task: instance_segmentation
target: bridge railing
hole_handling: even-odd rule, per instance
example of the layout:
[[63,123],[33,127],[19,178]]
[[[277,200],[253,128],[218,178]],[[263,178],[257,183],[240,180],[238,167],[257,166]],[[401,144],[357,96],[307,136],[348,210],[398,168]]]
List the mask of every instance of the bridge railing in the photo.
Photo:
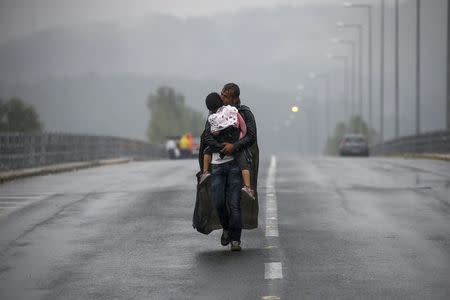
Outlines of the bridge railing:
[[430,132],[419,135],[404,136],[397,139],[391,140],[374,146],[370,148],[371,155],[379,155],[402,154],[413,154],[434,153],[438,154],[445,153],[450,153],[450,131],[433,131],[435,132]]
[[154,145],[141,141],[117,137],[52,133],[40,133],[36,134],[26,133],[0,133],[0,171],[24,168],[29,168],[62,163],[90,161],[128,157],[140,160],[161,158],[166,156],[163,145]]

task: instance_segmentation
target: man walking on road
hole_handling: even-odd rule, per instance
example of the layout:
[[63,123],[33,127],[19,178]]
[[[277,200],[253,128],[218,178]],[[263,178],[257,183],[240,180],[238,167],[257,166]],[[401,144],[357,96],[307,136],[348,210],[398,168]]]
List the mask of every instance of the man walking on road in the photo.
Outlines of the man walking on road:
[[[240,90],[238,85],[233,83],[228,83],[222,88],[221,97],[224,105],[231,105],[236,107],[246,123],[247,128],[247,132],[246,136],[233,144],[229,143],[224,143],[221,151],[225,156],[219,159],[219,155],[213,155],[211,173],[211,181],[212,201],[217,210],[223,230],[221,238],[221,244],[225,246],[231,243],[231,251],[240,251],[242,226],[241,213],[241,195],[242,181],[241,170],[232,154],[252,147],[254,154],[258,155],[256,124],[253,114],[248,107],[240,104]],[[207,132],[204,143],[214,145],[216,142],[211,134]],[[256,193],[256,176],[252,176],[252,186]],[[253,173],[257,175],[257,162],[256,167]]]

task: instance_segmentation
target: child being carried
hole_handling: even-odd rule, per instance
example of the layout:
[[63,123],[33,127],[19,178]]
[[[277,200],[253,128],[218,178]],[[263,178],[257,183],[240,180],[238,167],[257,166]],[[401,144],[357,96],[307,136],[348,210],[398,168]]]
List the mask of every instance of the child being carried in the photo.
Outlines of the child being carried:
[[[247,128],[245,122],[242,117],[238,112],[237,108],[229,105],[224,106],[219,94],[215,93],[210,93],[205,100],[206,105],[210,113],[207,120],[209,121],[212,135],[218,143],[234,143],[243,138],[246,134]],[[251,198],[255,198],[254,192],[251,188],[250,181],[250,158],[244,149],[243,151],[235,152],[233,155],[242,171],[243,185],[244,183],[242,190],[248,194]],[[209,146],[204,150],[203,167],[203,173],[200,179],[200,184],[210,175],[209,171],[212,160],[215,159],[220,163],[221,160],[226,161],[227,157],[225,157],[223,153],[216,153],[211,150]]]

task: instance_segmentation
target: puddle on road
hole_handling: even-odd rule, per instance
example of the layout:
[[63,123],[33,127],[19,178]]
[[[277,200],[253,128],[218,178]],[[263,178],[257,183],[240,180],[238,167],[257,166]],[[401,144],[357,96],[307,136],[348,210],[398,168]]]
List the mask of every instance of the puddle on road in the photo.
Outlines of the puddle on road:
[[414,173],[414,178],[416,186],[426,186],[430,188],[436,188],[449,189],[450,187],[450,180],[442,177],[440,176],[422,173]]
[[450,195],[450,178],[445,177],[433,174],[425,173],[412,173],[400,176],[396,176],[394,181],[383,184],[378,186],[374,185],[368,185],[354,184],[350,185],[347,189],[351,190],[366,191],[386,191],[419,190],[435,190],[446,193]]
[[355,185],[351,185],[350,187],[346,188],[342,188],[342,190],[349,190],[365,192],[390,192],[394,191],[423,190],[430,190],[433,188],[429,186],[411,186],[406,185],[402,186],[375,186]]

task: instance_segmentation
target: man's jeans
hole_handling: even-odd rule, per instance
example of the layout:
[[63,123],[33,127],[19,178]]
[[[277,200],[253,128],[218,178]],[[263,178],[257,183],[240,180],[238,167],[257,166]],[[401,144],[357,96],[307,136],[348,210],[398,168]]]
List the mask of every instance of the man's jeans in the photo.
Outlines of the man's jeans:
[[242,228],[241,221],[241,215],[240,200],[242,184],[242,179],[241,170],[235,160],[221,164],[213,164],[211,174],[212,201],[217,210],[221,224],[224,230],[228,230],[230,234],[230,239],[234,241],[240,241]]

